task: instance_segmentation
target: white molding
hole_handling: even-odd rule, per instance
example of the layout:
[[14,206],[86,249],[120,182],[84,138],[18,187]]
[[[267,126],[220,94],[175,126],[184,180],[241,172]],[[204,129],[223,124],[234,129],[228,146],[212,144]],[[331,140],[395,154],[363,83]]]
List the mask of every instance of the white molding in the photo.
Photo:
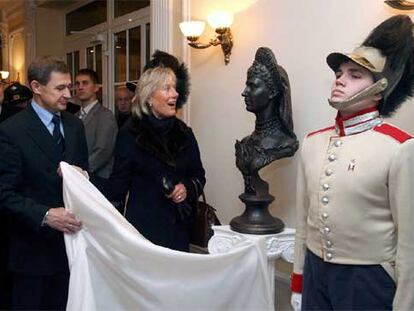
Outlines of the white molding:
[[[27,70],[29,64],[33,61],[36,56],[36,5],[33,0],[25,1],[25,22],[24,26],[25,32],[25,64]],[[27,73],[22,73],[25,75]]]
[[[191,78],[191,66],[190,49],[187,43],[187,38],[183,35],[181,37],[181,42],[182,58],[183,62],[187,64],[187,67]],[[182,21],[187,21],[191,20],[191,0],[182,0],[181,4],[182,10]],[[183,119],[185,123],[189,126],[191,126],[191,101],[192,103],[191,91],[187,103],[183,109]]]
[[173,0],[157,0],[155,1],[151,1],[151,25],[152,29],[151,36],[151,54],[158,49],[169,53],[173,53],[173,38],[172,34],[173,14]]
[[[14,44],[14,42],[17,37],[21,37],[26,46],[24,29],[25,28],[21,27],[9,33],[8,42],[9,40],[9,74],[10,72],[9,79],[10,81],[14,81],[15,77],[17,74],[17,72],[13,66],[14,56],[13,50]],[[21,79],[20,75],[26,73],[22,72],[24,73],[19,72],[19,76]],[[28,65],[26,64],[25,63],[25,67]],[[26,68],[22,68],[25,70]]]
[[0,68],[2,70],[9,71],[10,66],[9,59],[9,29],[7,23],[3,22],[1,23],[0,24],[0,32],[2,47],[2,60],[3,68]]

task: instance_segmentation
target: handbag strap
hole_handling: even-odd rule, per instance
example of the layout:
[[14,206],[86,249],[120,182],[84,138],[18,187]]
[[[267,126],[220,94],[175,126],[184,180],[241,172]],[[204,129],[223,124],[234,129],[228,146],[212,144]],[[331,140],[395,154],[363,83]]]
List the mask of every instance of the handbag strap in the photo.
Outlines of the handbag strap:
[[[195,187],[195,190],[197,201],[200,195],[202,196],[202,198],[203,202],[206,203],[206,198],[204,193],[203,186],[200,181],[196,178],[195,177],[192,181]],[[200,193],[199,191],[200,188]]]
[[[196,197],[196,205],[198,209],[198,199],[200,195],[202,196],[203,203],[207,205],[211,209],[214,211],[216,211],[216,209],[210,205],[209,206],[206,202],[206,198],[204,192],[203,186],[200,181],[197,178],[191,179],[195,187]],[[201,194],[200,193],[199,195],[198,186],[201,191]]]

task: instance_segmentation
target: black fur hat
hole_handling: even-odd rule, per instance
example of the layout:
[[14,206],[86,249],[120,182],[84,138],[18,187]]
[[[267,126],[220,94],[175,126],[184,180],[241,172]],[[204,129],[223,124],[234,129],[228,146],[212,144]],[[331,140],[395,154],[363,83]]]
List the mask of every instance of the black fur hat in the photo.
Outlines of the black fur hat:
[[382,99],[379,105],[378,109],[381,116],[390,116],[396,111],[405,100],[413,95],[414,89],[414,51],[413,24],[410,18],[405,15],[396,15],[386,20],[376,27],[365,40],[360,47],[356,49],[351,53],[346,54],[342,53],[331,53],[327,58],[328,65],[336,71],[340,64],[347,59],[355,62],[364,67],[372,72],[376,81],[385,77],[388,83],[387,87],[382,93]]
[[363,45],[375,48],[381,51],[386,58],[385,66],[383,73],[388,81],[388,87],[383,93],[383,99],[379,106],[379,111],[381,115],[388,116],[395,112],[405,100],[413,95],[414,77],[414,51],[413,24],[410,18],[406,15],[396,15],[386,20],[375,28],[363,43]]
[[176,89],[179,95],[176,104],[177,108],[181,108],[186,102],[188,98],[189,94],[190,84],[188,71],[186,66],[184,63],[180,63],[178,59],[174,56],[165,52],[158,50],[156,50],[152,56],[152,58],[145,66],[144,71],[151,68],[162,66],[172,69],[176,76],[177,82]]

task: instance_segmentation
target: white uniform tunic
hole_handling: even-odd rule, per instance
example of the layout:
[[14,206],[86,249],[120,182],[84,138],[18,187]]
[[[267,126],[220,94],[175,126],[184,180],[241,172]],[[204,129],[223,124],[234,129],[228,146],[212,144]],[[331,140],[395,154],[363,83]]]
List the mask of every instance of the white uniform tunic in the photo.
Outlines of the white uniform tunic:
[[378,111],[367,110],[360,114],[346,119],[337,118],[337,125],[309,134],[305,139],[302,146],[300,166],[298,176],[297,211],[297,226],[294,271],[292,282],[292,291],[301,291],[299,282],[302,276],[306,247],[325,261],[338,264],[381,264],[384,268],[397,283],[397,289],[394,301],[394,310],[414,310],[414,148],[414,140],[410,135],[391,125],[383,122],[378,117]]

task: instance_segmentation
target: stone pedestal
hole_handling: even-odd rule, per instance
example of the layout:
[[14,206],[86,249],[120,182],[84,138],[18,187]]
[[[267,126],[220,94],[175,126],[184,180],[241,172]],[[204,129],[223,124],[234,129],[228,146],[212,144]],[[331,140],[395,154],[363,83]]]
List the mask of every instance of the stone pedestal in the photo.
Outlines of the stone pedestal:
[[285,228],[282,232],[275,234],[260,235],[246,234],[239,233],[232,230],[228,225],[225,226],[213,226],[214,234],[208,244],[208,249],[210,254],[225,253],[237,247],[240,242],[248,239],[263,246],[268,259],[267,266],[268,270],[269,282],[270,287],[274,294],[275,270],[275,265],[274,261],[279,258],[281,258],[289,263],[293,263],[294,257],[294,241],[295,229]]

